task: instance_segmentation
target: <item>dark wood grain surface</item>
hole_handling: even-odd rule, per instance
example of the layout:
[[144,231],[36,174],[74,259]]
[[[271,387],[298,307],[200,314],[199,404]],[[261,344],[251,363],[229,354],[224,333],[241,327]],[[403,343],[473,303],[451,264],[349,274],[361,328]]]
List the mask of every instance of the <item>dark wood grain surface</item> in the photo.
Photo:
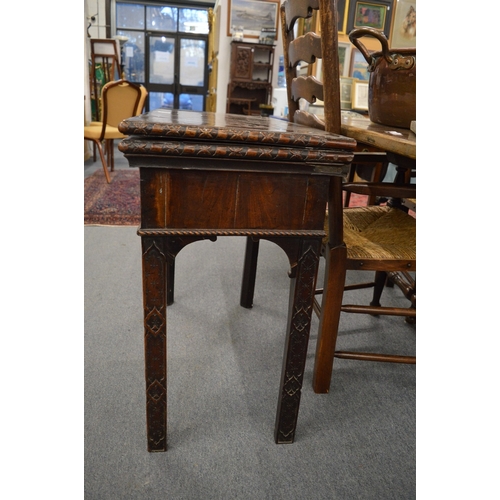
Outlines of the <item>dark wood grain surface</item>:
[[309,128],[279,119],[268,117],[238,115],[234,114],[221,114],[217,113],[159,109],[139,116],[128,119],[120,124],[119,130],[126,135],[136,135],[159,136],[171,139],[215,141],[221,142],[269,145],[274,145],[294,147],[304,147],[335,148],[351,150],[355,148],[356,143],[350,138],[318,130],[311,134]]

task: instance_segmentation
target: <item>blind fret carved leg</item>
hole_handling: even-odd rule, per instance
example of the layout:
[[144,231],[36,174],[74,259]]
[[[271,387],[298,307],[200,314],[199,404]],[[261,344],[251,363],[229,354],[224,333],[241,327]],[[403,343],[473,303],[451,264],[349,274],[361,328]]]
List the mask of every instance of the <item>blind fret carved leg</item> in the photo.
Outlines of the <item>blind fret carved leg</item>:
[[167,329],[166,325],[167,305],[166,295],[167,285],[167,274],[166,239],[161,237],[142,237],[143,286],[144,294],[144,328],[146,395],[146,410],[148,451],[153,452],[166,451],[167,447],[167,363],[166,359],[167,353]]
[[313,302],[320,251],[321,240],[315,239],[301,239],[297,264],[291,273],[290,300],[285,348],[275,429],[275,440],[277,444],[293,443],[297,421],[310,331],[313,308]]

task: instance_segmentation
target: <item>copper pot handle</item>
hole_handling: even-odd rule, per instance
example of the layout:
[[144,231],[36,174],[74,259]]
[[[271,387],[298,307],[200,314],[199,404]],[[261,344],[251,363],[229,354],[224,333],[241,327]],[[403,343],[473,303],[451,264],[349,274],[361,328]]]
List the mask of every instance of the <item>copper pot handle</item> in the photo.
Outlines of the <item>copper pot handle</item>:
[[356,48],[358,48],[370,67],[373,63],[373,59],[369,52],[359,39],[364,36],[371,36],[380,41],[382,48],[382,53],[384,57],[389,64],[393,63],[393,58],[390,53],[388,40],[387,39],[383,32],[369,27],[362,28],[357,28],[352,30],[348,35],[350,40]]

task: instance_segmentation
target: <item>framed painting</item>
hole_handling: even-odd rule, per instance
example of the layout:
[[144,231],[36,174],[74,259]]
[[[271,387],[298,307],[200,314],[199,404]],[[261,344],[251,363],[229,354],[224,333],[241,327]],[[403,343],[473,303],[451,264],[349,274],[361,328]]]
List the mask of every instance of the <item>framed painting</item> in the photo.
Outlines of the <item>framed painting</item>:
[[319,34],[317,30],[318,28],[317,24],[319,24],[319,15],[318,11],[314,11],[311,17],[305,19],[303,18],[299,19],[298,24],[298,37],[306,34],[309,32],[313,31]]
[[[348,10],[349,0],[338,0],[337,8],[338,12],[338,34],[346,34],[347,25],[348,17]],[[320,20],[319,11],[315,11],[313,15],[317,17],[316,24],[316,32],[319,36],[321,33],[321,27]]]
[[391,48],[403,48],[416,47],[416,0],[396,0],[392,26],[391,29],[391,36],[389,40],[389,44]]
[[351,52],[353,47],[351,43],[342,42],[338,42],[339,66],[339,71],[340,75],[345,77],[349,76],[350,67],[351,63]]
[[349,76],[350,76],[359,80],[368,81],[370,75],[368,71],[368,64],[362,53],[356,48],[352,48],[351,62],[349,72]]
[[352,109],[362,111],[368,111],[368,100],[369,86],[368,82],[364,81],[360,81],[355,79],[352,84]]
[[341,77],[340,80],[341,105],[341,109],[348,110],[352,109],[352,87],[355,80],[349,77]]
[[227,35],[232,36],[234,30],[243,31],[244,38],[259,38],[261,34],[262,29],[276,29],[275,40],[277,39],[278,27],[278,17],[279,0],[229,0],[228,4],[229,8],[228,14]]
[[349,4],[349,10],[347,26],[348,32],[356,28],[370,27],[384,32],[387,38],[390,38],[392,15],[392,9],[394,0],[371,0],[367,1],[357,0],[351,0]]
[[[338,42],[339,66],[339,73],[341,77],[346,77],[349,75],[349,71],[351,63],[351,54],[352,46],[350,43],[342,42]],[[322,59],[318,59],[311,65],[312,67],[311,74],[317,78],[318,80],[322,81]]]

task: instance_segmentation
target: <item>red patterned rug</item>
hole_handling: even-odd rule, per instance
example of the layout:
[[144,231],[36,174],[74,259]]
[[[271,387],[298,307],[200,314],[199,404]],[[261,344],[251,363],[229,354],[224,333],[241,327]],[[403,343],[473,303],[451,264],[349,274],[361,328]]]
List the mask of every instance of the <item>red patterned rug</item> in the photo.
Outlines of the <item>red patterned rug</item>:
[[139,169],[118,169],[110,173],[111,183],[107,183],[103,171],[100,169],[84,180],[84,225],[126,226],[140,226],[140,200]]
[[[84,225],[126,226],[140,226],[140,198],[139,175],[138,169],[119,169],[110,173],[112,182],[108,184],[101,168],[84,180]],[[367,196],[351,194],[350,206],[359,206],[366,205]]]

